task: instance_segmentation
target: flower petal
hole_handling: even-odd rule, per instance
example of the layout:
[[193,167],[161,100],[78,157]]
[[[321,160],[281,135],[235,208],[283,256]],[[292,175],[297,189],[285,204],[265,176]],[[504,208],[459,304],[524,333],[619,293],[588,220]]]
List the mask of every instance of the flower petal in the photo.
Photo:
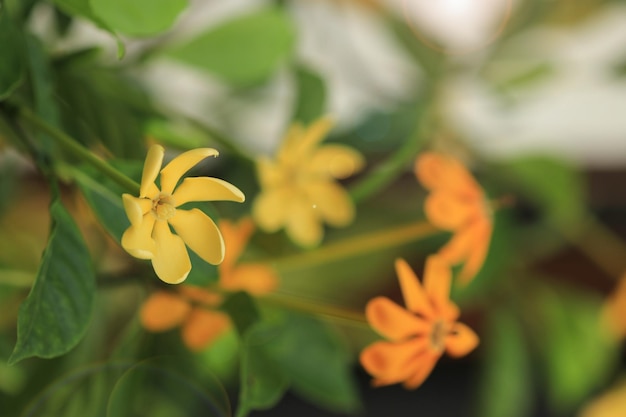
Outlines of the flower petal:
[[140,197],[154,197],[154,184],[162,164],[164,155],[164,149],[162,146],[154,144],[149,149],[144,164],[140,188]]
[[444,191],[433,191],[426,199],[424,205],[424,209],[427,219],[434,225],[442,229],[449,230],[455,230],[464,225],[474,216],[479,212],[478,206],[477,202],[473,200],[463,199],[452,193]]
[[432,255],[427,258],[424,273],[424,289],[432,304],[439,316],[444,315],[448,307],[450,292],[452,275],[449,265],[443,259],[436,255]]
[[291,206],[292,198],[294,195],[289,188],[281,188],[266,191],[259,194],[253,202],[252,215],[255,221],[260,228],[267,232],[275,232],[286,224]]
[[148,199],[144,198],[139,198],[132,196],[129,194],[122,194],[123,204],[126,214],[130,221],[131,225],[135,226],[143,221],[143,215],[147,213],[151,209],[152,205],[152,201]]
[[315,247],[320,243],[323,237],[323,227],[315,209],[311,205],[301,201],[293,201],[291,205],[291,210],[288,214],[286,228],[287,235],[295,243],[303,247]]
[[222,268],[229,268],[233,266],[247,245],[249,240],[253,233],[255,228],[254,221],[249,217],[244,217],[236,223],[223,219],[219,221],[219,228],[221,231],[225,245],[228,249],[226,250],[224,259],[221,265]]
[[343,188],[331,181],[313,181],[303,185],[311,205],[328,224],[337,227],[345,226],[349,224],[354,220],[355,214],[354,205],[349,195]]
[[407,378],[412,370],[407,368],[414,358],[427,349],[428,341],[426,337],[417,337],[404,342],[398,343],[383,341],[376,342],[370,345],[363,350],[360,355],[360,363],[370,374],[378,379],[384,380],[386,384],[390,384],[400,382]]
[[258,181],[263,188],[280,186],[286,182],[286,171],[281,164],[277,164],[266,157],[263,157],[258,159],[256,164]]
[[318,119],[306,128],[297,143],[296,153],[295,157],[299,159],[302,157],[309,157],[314,147],[315,147],[326,138],[327,135],[334,125],[334,121],[329,117],[323,117]]
[[176,232],[189,247],[204,260],[209,263],[215,265],[221,263],[224,258],[225,250],[224,242],[220,232],[214,221],[199,209],[185,210],[177,209],[175,215],[169,219],[170,224],[173,226]]
[[211,156],[218,156],[218,150],[211,148],[198,148],[182,153],[170,161],[161,171],[161,191],[166,194],[171,194],[179,180],[186,172],[202,160]]
[[140,320],[144,328],[150,331],[155,332],[167,331],[181,324],[191,311],[191,305],[178,295],[170,292],[162,291],[157,291],[150,296],[143,304],[140,311]]
[[466,355],[477,347],[479,343],[479,339],[474,331],[463,323],[455,323],[452,328],[450,333],[446,338],[445,345],[446,343],[446,353],[453,357],[461,357]]
[[261,295],[270,293],[278,286],[278,276],[269,266],[262,264],[243,264],[235,267],[230,271],[224,274],[220,273],[220,286],[224,289],[230,291],[246,291],[254,295]]
[[398,277],[404,300],[408,310],[422,315],[426,318],[433,318],[435,313],[424,289],[410,266],[402,259],[397,259],[395,263],[396,270]]
[[479,221],[475,227],[473,234],[473,246],[469,253],[459,276],[459,283],[466,284],[473,279],[480,270],[484,263],[488,253],[491,237],[493,227],[489,221],[485,220],[486,221]]
[[212,343],[218,337],[230,328],[230,320],[226,314],[216,311],[211,311],[200,308],[195,308],[189,316],[182,329],[182,337],[185,344],[192,350],[197,351],[202,349]]
[[339,179],[347,178],[362,170],[365,164],[363,156],[356,150],[347,146],[339,145],[325,145],[314,151],[307,168],[310,173],[317,176],[328,176]]
[[398,305],[386,297],[376,297],[369,301],[366,307],[366,317],[371,327],[380,334],[393,341],[399,341],[417,335],[427,333],[432,327],[429,322],[416,316]]
[[474,235],[475,233],[473,225],[469,225],[466,227],[458,230],[452,237],[437,253],[440,257],[451,265],[456,265],[466,260],[472,250],[474,242]]
[[192,177],[184,179],[182,183],[177,187],[172,196],[177,207],[189,202],[196,201],[230,201],[243,202],[245,198],[244,194],[235,186],[221,179],[209,177]]
[[222,303],[223,299],[222,295],[197,286],[183,284],[179,286],[179,291],[182,297],[186,298],[191,302],[203,304],[210,307],[218,307]]
[[407,389],[415,389],[422,385],[423,383],[432,372],[441,355],[437,353],[426,351],[415,360],[419,363],[414,373],[410,377],[406,379],[403,385]]
[[152,259],[156,250],[156,244],[152,237],[152,235],[156,219],[151,213],[147,213],[142,217],[142,221],[136,225],[132,225],[122,234],[121,244],[124,249],[133,256],[140,259]]
[[483,194],[482,190],[465,166],[455,159],[449,156],[433,152],[427,152],[421,154],[417,159],[415,165],[415,174],[424,187],[430,190],[443,190],[454,193],[465,198],[481,198]]
[[156,245],[156,249],[152,261],[153,267],[158,277],[165,282],[171,284],[177,284],[184,281],[188,275],[191,269],[191,263],[183,239],[171,233],[169,226],[166,221],[159,220],[155,223],[153,235]]

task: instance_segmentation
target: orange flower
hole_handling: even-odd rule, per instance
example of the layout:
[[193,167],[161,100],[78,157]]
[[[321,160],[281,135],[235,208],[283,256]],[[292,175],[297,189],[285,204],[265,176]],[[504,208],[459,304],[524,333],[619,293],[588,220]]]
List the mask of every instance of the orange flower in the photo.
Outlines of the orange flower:
[[459,279],[466,285],[479,271],[487,255],[493,227],[492,212],[483,190],[466,168],[457,160],[448,156],[432,152],[427,152],[419,156],[415,164],[415,172],[418,179],[430,193],[425,202],[424,210],[427,218],[435,226],[454,233],[452,239],[439,251],[439,255],[451,265],[464,264]]
[[207,346],[230,327],[230,320],[227,314],[215,310],[222,302],[221,295],[196,287],[183,284],[177,287],[177,292],[159,291],[152,294],[144,303],[140,312],[140,319],[143,326],[148,330],[154,332],[161,332],[173,329],[178,326],[182,326],[182,337],[185,344],[192,350],[198,351]]
[[360,361],[364,368],[374,377],[373,384],[377,386],[387,385],[403,382],[406,389],[414,389],[420,386],[429,375],[444,351],[452,357],[461,357],[472,351],[479,343],[478,336],[466,325],[456,322],[459,315],[459,309],[449,298],[451,279],[451,272],[448,265],[437,254],[427,258],[423,287],[409,265],[402,258],[396,261],[396,269],[406,307],[406,310],[386,297],[376,297],[366,305],[366,317],[372,328],[389,340],[376,342],[364,349],[360,356]]
[[[170,330],[178,326],[182,326],[182,337],[185,344],[192,350],[200,350],[209,345],[231,326],[228,315],[216,310],[221,304],[223,300],[220,294],[198,287],[181,284],[178,292],[158,291],[152,294],[144,303],[140,312],[141,323],[148,331],[159,332]],[[236,224],[226,220],[220,220],[220,227],[227,250],[223,262],[219,266],[220,277],[219,286],[228,291],[246,291],[255,295],[267,294],[276,287],[278,280],[277,276],[271,268],[266,265],[258,263],[247,263],[236,265],[235,263],[245,248],[254,230],[254,223],[247,217]]]
[[602,317],[604,327],[608,331],[610,335],[618,339],[622,339],[626,338],[626,272],[621,278],[613,294],[610,295],[604,305]]
[[243,290],[255,295],[261,295],[266,294],[272,291],[276,288],[278,282],[278,278],[276,274],[269,266],[259,263],[248,263],[236,264],[237,259],[239,258],[246,246],[254,230],[255,225],[251,218],[244,218],[236,224],[226,220],[220,220],[220,227],[225,243],[228,247],[223,262],[219,265],[220,279],[220,286],[224,289],[230,291],[236,291]]

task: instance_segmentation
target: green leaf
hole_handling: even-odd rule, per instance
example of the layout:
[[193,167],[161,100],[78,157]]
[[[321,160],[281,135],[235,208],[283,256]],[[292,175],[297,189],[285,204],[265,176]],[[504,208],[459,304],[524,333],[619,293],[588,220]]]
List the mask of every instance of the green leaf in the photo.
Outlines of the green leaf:
[[298,67],[295,73],[297,84],[297,89],[298,93],[296,105],[294,112],[293,119],[301,122],[304,124],[310,124],[316,119],[324,115],[326,102],[326,93],[325,84],[322,78],[313,72],[303,67]]
[[245,292],[238,292],[228,296],[221,307],[222,310],[229,314],[236,328],[240,335],[244,335],[249,328],[259,319],[259,312],[251,296]]
[[56,198],[50,206],[52,225],[49,240],[34,284],[29,295],[20,308],[18,320],[18,339],[14,350],[9,360],[10,364],[31,356],[50,358],[65,354],[77,344],[86,332],[91,316],[95,292],[95,279],[88,251],[78,229],[71,216]]
[[0,101],[8,97],[23,80],[24,70],[24,63],[22,54],[23,48],[23,40],[19,31],[9,17],[7,12],[0,7],[0,45],[10,45],[10,47],[2,47],[2,59],[0,59]]
[[569,228],[574,228],[580,225],[585,212],[585,195],[582,177],[575,167],[563,160],[547,156],[526,156],[505,162],[502,173],[509,176],[520,187],[522,192],[542,208],[547,222],[561,230]]
[[121,0],[89,0],[89,4],[94,13],[108,25],[114,29],[131,36],[148,36],[157,34],[166,30],[171,26],[179,15],[186,7],[188,3],[187,0],[135,0],[131,1]]
[[271,8],[235,19],[216,27],[185,44],[179,46],[169,52],[170,56],[181,61],[204,70],[216,76],[229,83],[239,86],[246,86],[260,82],[268,77],[283,63],[289,58],[293,51],[295,43],[295,29],[287,14],[279,9]]
[[530,371],[532,364],[530,360],[523,331],[519,322],[511,312],[504,309],[500,309],[491,313],[488,328],[489,333],[483,337],[485,341],[485,369],[482,384],[482,404],[480,415],[484,417],[526,417],[532,409],[532,377]]

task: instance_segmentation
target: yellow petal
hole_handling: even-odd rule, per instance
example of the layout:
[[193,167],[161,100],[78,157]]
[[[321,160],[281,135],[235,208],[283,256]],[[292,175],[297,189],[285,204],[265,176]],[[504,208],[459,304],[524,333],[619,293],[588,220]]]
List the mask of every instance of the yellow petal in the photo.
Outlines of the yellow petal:
[[163,147],[155,144],[150,147],[147,154],[143,169],[140,190],[140,197],[148,197],[152,198],[154,183],[161,167],[163,161],[164,151]]
[[279,188],[266,191],[258,195],[253,204],[252,215],[255,221],[260,228],[267,232],[274,232],[284,226],[291,209],[291,204],[294,194],[288,188]]
[[148,199],[144,198],[139,198],[132,196],[129,194],[123,194],[123,205],[126,213],[131,225],[135,226],[139,224],[143,220],[143,216],[151,209],[152,205],[152,201]]
[[461,357],[466,355],[477,347],[479,343],[479,338],[473,330],[464,324],[460,323],[455,323],[452,328],[450,333],[445,340],[446,350],[447,354],[453,357]]
[[404,300],[408,310],[421,315],[427,318],[433,318],[435,315],[432,305],[424,289],[410,266],[402,259],[397,259],[395,263],[396,270],[398,277]]
[[211,311],[200,308],[195,308],[189,316],[182,329],[182,338],[186,345],[192,350],[197,351],[206,347],[210,344],[218,337],[230,328],[230,320],[226,314],[216,311]]
[[431,329],[431,324],[425,320],[416,316],[385,297],[376,297],[368,302],[366,309],[366,317],[370,325],[380,334],[393,341],[403,340],[415,335],[427,333]]
[[263,157],[258,160],[256,165],[257,169],[257,174],[260,185],[264,188],[271,187],[276,187],[282,185],[288,180],[286,171],[282,164],[277,164],[265,157]]
[[156,250],[156,245],[152,237],[152,235],[156,219],[151,213],[147,213],[143,217],[140,223],[131,226],[122,234],[121,244],[124,249],[133,256],[140,259],[152,259]]
[[427,219],[434,225],[442,229],[449,230],[455,230],[464,225],[474,216],[478,213],[478,206],[477,201],[458,198],[455,194],[444,191],[433,191],[426,199],[424,205],[424,209]]
[[355,214],[354,204],[346,191],[338,185],[331,181],[316,181],[307,183],[304,187],[312,208],[319,213],[318,216],[325,220],[329,224],[336,227],[346,226],[353,221]]
[[451,271],[449,265],[441,258],[436,255],[432,255],[427,258],[424,273],[424,288],[433,306],[440,316],[444,315],[448,306],[451,284]]
[[360,362],[365,369],[373,376],[389,383],[396,383],[405,380],[410,374],[412,370],[408,368],[414,358],[427,349],[428,340],[424,337],[417,337],[404,342],[396,343],[384,341],[376,342],[364,349],[360,355]]
[[190,169],[202,160],[211,156],[218,156],[218,151],[212,148],[198,148],[182,153],[170,161],[161,171],[161,191],[166,194],[171,194],[181,177]]
[[304,132],[298,144],[299,146],[299,152],[305,154],[309,154],[318,144],[324,140],[334,125],[334,121],[329,117],[322,117],[313,122]]
[[144,328],[150,331],[155,332],[167,331],[181,324],[191,311],[191,305],[176,294],[164,291],[159,291],[152,294],[143,304],[140,311],[140,320]]
[[156,249],[152,261],[153,267],[158,277],[165,282],[171,284],[177,284],[184,281],[188,275],[191,269],[191,264],[184,241],[178,236],[172,234],[166,221],[159,220],[155,223],[153,235],[156,245]]
[[284,136],[282,142],[281,146],[277,153],[276,159],[282,164],[291,162],[294,157],[298,147],[298,143],[299,143],[304,133],[304,128],[300,123],[296,122],[291,125]]
[[189,247],[205,261],[215,265],[221,263],[224,257],[225,248],[223,239],[219,230],[213,220],[199,209],[185,210],[178,209],[173,217],[169,219],[170,224],[173,226],[176,232]]
[[414,360],[418,363],[418,364],[415,370],[410,377],[405,380],[404,385],[405,389],[415,389],[422,385],[423,383],[432,372],[437,362],[440,357],[440,354],[435,353],[427,351]]
[[339,145],[324,145],[315,151],[308,165],[308,169],[312,174],[317,175],[329,176],[334,178],[341,179],[347,178],[362,170],[365,164],[363,156],[356,150],[347,146]]
[[286,229],[287,234],[292,241],[302,247],[315,247],[321,242],[323,235],[323,230],[321,222],[315,209],[308,203],[301,201],[294,201],[291,205],[291,210],[288,214]]
[[278,286],[278,276],[271,268],[266,265],[260,264],[243,264],[234,267],[232,270],[225,274],[220,274],[220,286],[224,289],[230,291],[245,291],[254,295],[261,295],[270,293]]
[[230,201],[243,202],[245,198],[244,194],[235,186],[227,182],[217,178],[207,177],[192,177],[184,179],[182,183],[178,186],[172,196],[177,207],[188,202],[197,201]]

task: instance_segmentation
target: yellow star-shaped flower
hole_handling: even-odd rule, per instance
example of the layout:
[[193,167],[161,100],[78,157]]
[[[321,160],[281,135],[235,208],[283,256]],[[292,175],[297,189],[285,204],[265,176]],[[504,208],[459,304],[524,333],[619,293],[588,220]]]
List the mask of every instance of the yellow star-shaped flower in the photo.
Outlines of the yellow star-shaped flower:
[[253,218],[260,228],[268,232],[274,232],[284,227],[290,239],[301,246],[309,247],[318,245],[323,238],[323,223],[338,227],[345,226],[353,221],[355,214],[354,205],[348,194],[335,180],[346,178],[363,169],[364,161],[362,155],[352,148],[343,145],[335,144],[319,146],[332,126],[331,120],[324,117],[306,128],[298,124],[291,127],[286,136],[282,145],[274,159],[262,158],[257,162],[257,168],[261,190],[253,205]]
[[[123,194],[124,207],[131,224],[123,235],[121,243],[125,250],[135,257],[142,259],[150,259],[158,277],[165,282],[175,285],[185,280],[191,269],[191,263],[185,244],[209,264],[220,264],[224,258],[225,246],[221,233],[212,219],[198,209],[186,210],[179,208],[186,203],[196,201],[212,201],[221,200],[243,202],[245,198],[243,193],[236,187],[229,183],[220,179],[208,177],[196,177],[186,178],[177,186],[180,179],[186,172],[202,160],[210,156],[217,156],[218,152],[211,148],[201,148],[188,151],[176,157],[161,170],[164,153],[163,147],[154,144],[148,151],[143,171],[139,197]],[[155,184],[160,169],[160,189]],[[175,229],[177,235],[171,232],[170,225]]]

